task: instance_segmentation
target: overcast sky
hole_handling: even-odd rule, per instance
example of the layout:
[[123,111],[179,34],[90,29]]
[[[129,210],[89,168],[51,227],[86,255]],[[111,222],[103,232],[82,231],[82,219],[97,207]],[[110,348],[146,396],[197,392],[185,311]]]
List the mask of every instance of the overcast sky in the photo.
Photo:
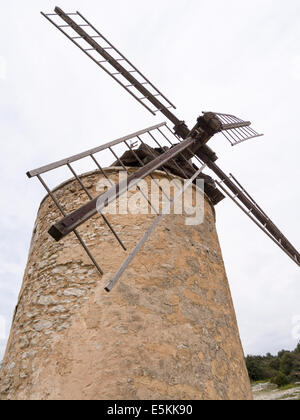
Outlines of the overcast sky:
[[[266,136],[232,148],[221,135],[210,143],[219,156],[218,164],[228,173],[232,172],[246,188],[296,247],[300,250],[299,229],[300,196],[299,187],[299,164],[300,136],[298,127],[300,94],[300,0],[214,0],[133,0],[97,1],[61,0],[59,6],[68,12],[79,10],[124,53],[178,106],[177,115],[191,127],[202,111],[228,112],[253,122],[253,127]],[[163,121],[163,116],[153,117],[39,14],[40,10],[51,12],[57,4],[47,0],[1,1],[0,32],[0,130],[1,152],[0,287],[0,360],[5,347],[3,318],[7,335],[26,263],[31,234],[38,206],[45,193],[37,181],[26,179],[26,171],[112,140],[116,138]],[[245,353],[275,353],[283,348],[292,349],[297,345],[297,317],[300,324],[300,287],[299,268],[228,199],[217,207],[217,226]]]

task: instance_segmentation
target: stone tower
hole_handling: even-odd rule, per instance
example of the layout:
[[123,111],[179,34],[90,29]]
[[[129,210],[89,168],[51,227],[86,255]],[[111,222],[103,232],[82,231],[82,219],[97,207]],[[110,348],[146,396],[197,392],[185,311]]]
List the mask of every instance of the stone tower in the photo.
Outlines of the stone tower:
[[[205,220],[201,226],[186,226],[184,216],[171,214],[164,219],[127,270],[116,288],[109,294],[103,290],[106,282],[124,260],[124,253],[116,244],[115,240],[98,216],[78,229],[106,273],[105,278],[101,278],[73,234],[57,244],[47,233],[49,226],[61,216],[48,195],[43,201],[38,212],[27,265],[0,376],[0,399],[132,399],[184,399],[199,400],[253,399],[231,297],[215,226],[215,210],[209,199],[205,195]],[[117,215],[108,218],[131,248],[153,221],[154,215]],[[83,193],[74,179],[58,187],[54,192],[70,213],[86,201]],[[98,171],[84,175],[82,179],[92,195],[97,195],[96,186],[102,175]],[[117,181],[118,171],[110,168],[110,176]],[[156,177],[163,177],[162,172],[155,172]]]

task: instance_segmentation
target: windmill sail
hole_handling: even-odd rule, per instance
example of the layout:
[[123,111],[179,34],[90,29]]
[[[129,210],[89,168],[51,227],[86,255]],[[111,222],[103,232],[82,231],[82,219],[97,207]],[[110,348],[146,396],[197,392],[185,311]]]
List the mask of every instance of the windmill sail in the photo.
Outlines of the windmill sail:
[[107,38],[103,35],[79,12],[73,13],[64,13],[60,8],[56,7],[54,13],[47,14],[42,12],[42,15],[48,20],[102,69],[107,73],[143,106],[154,115],[160,111],[171,121],[176,125],[181,123],[170,110],[176,108],[171,101],[142,74]]
[[229,177],[214,163],[207,163],[208,167],[219,177],[220,181],[216,180],[218,186],[251,220],[291,258],[300,267],[300,254],[267,215],[246,190],[231,173]]
[[[90,191],[85,184],[84,178],[76,173],[74,163],[88,158],[91,165],[90,171],[98,170],[103,177],[110,182],[111,188],[110,192],[116,192],[112,200],[128,189],[128,183],[132,170],[138,164],[134,176],[138,188],[139,180],[148,175],[156,182],[156,179],[152,176],[153,168],[153,162],[150,172],[147,168],[147,161],[155,162],[157,158],[159,162],[157,166],[171,179],[171,174],[179,170],[177,162],[171,158],[167,159],[166,166],[162,163],[167,149],[186,163],[180,168],[183,172],[180,176],[187,179],[194,178],[196,174],[201,173],[200,178],[206,180],[205,188],[207,187],[206,193],[210,197],[211,201],[216,203],[225,197],[217,190],[210,177],[205,176],[199,168],[187,159],[193,154],[185,155],[177,151],[188,147],[185,141],[180,143],[174,133],[164,122],[126,136],[108,143],[58,161],[27,172],[28,178],[37,178],[46,190],[63,216],[62,220],[53,225],[49,232],[57,241],[70,233],[74,233],[98,271],[102,275],[103,271],[93,256],[77,229],[83,221],[87,220],[98,212],[103,219],[106,225],[124,251],[128,249],[121,232],[117,232],[108,219],[97,206],[98,197],[92,197]],[[43,175],[60,168],[67,168],[77,182],[80,188],[87,195],[88,203],[69,215],[55,192],[47,184]],[[109,151],[111,160],[116,160],[112,165],[123,169],[129,175],[123,187],[116,191],[114,182],[110,178],[109,173],[102,165],[102,160],[107,161]],[[155,208],[146,195],[144,197],[152,208],[155,214],[159,215],[159,209]],[[134,165],[127,165],[127,159],[135,159]],[[160,191],[168,198],[167,194],[159,184]],[[143,176],[135,175],[142,170]],[[192,144],[195,140],[191,140],[188,144]],[[203,165],[199,158],[199,164]],[[128,172],[128,166],[132,168]]]
[[235,116],[230,114],[217,113],[203,113],[206,114],[213,114],[217,118],[220,123],[219,130],[232,146],[235,146],[245,141],[263,136],[263,134],[260,134],[251,127],[251,121],[245,121]]

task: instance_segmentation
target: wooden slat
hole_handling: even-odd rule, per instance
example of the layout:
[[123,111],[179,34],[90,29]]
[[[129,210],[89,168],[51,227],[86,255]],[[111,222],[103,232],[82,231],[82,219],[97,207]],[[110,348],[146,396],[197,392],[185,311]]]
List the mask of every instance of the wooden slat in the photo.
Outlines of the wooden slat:
[[159,124],[123,137],[111,142],[95,148],[89,150],[79,154],[74,155],[68,158],[61,160],[31,171],[27,172],[27,177],[31,178],[41,174],[58,168],[71,163],[92,155],[109,148],[119,144],[125,141],[149,132],[166,125],[165,121],[164,123]]

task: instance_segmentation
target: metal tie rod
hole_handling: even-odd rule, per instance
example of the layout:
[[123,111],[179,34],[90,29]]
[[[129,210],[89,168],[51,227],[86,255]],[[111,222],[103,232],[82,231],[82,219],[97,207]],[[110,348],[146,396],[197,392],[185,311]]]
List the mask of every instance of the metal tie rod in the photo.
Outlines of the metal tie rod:
[[[47,13],[49,14],[44,14],[47,16],[60,16],[56,13]],[[79,15],[75,12],[71,13],[66,13],[66,15],[70,16],[75,15],[73,16],[77,15]]]

